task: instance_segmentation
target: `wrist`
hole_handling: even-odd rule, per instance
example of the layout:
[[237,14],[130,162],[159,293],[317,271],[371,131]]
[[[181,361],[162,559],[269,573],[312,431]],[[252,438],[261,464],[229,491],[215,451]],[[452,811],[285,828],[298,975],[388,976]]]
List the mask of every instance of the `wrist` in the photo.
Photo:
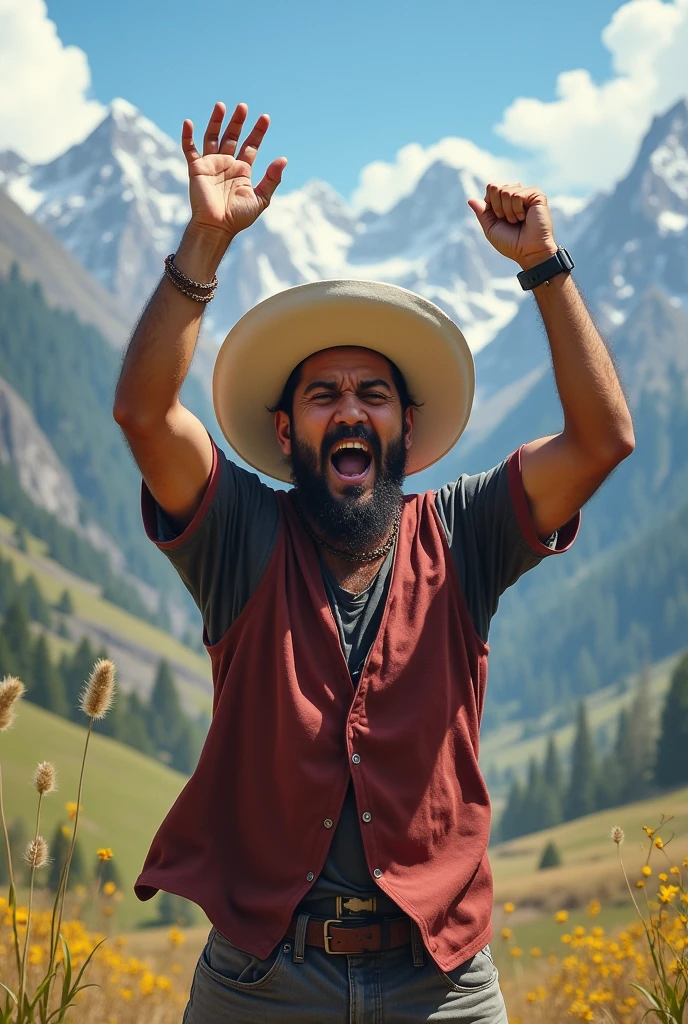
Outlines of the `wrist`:
[[552,243],[541,250],[519,257],[516,262],[519,264],[522,270],[529,270],[544,262],[558,251],[558,247],[553,240]]
[[225,231],[196,224],[192,220],[185,230],[175,256],[175,263],[188,277],[201,281],[210,281],[216,273],[233,237]]

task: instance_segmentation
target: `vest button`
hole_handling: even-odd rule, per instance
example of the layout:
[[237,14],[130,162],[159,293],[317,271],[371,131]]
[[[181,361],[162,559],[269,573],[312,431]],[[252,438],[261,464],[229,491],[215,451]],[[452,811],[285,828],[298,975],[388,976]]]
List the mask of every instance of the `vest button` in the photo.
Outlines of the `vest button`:
[[333,820],[329,818],[326,818],[323,823],[326,828],[328,829],[332,828],[333,824]]
[[313,881],[315,877],[314,873],[311,871],[307,873],[306,879],[309,883]]
[[362,813],[362,820],[367,823],[371,821],[372,819],[372,814],[368,811],[366,811]]
[[355,764],[359,764],[361,760],[360,754],[356,753],[355,752],[352,756],[352,762]]
[[382,870],[380,868],[376,868],[375,870],[374,868],[373,874],[375,878],[381,878],[383,874]]

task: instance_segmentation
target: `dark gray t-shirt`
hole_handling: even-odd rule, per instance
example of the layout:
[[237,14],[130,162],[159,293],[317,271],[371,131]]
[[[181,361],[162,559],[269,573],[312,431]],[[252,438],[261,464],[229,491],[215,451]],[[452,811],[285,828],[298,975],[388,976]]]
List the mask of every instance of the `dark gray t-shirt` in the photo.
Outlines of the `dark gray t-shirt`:
[[[157,542],[178,541],[173,547],[164,549],[199,607],[210,644],[218,643],[237,618],[260,582],[276,544],[279,520],[276,494],[255,475],[235,466],[219,451],[216,489],[213,498],[178,539],[161,509],[157,509]],[[462,477],[436,492],[435,503],[476,632],[487,643],[490,622],[502,593],[549,552],[556,552],[556,533],[536,550],[524,536],[510,493],[506,460],[489,472]],[[321,560],[324,584],[354,684],[358,681],[364,661],[379,629],[390,581],[393,551],[365,592],[355,596],[343,590]],[[375,891],[365,857],[353,787],[350,782],[340,818],[334,830],[326,864],[304,903],[325,897]]]

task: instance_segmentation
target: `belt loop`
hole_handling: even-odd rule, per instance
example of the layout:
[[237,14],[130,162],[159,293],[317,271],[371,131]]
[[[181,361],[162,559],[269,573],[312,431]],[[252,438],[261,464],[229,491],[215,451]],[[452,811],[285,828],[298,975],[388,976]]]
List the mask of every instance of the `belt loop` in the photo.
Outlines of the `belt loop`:
[[294,947],[292,959],[295,964],[300,964],[304,963],[305,957],[305,945],[307,925],[311,915],[307,913],[302,913],[298,915],[294,940]]
[[423,967],[425,960],[424,947],[419,927],[413,919],[411,922],[411,943],[413,959],[413,964],[414,968]]

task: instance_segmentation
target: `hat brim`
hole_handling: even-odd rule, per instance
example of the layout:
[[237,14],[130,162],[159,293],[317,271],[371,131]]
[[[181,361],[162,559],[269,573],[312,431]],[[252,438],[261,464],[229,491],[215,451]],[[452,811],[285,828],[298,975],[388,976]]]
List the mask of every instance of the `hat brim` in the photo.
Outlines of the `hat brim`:
[[336,280],[303,284],[280,292],[254,306],[231,329],[218,352],[213,377],[213,402],[218,423],[229,444],[244,461],[265,475],[289,482],[290,470],[277,441],[271,409],[278,403],[289,374],[301,361],[316,352],[332,347],[357,346],[377,351],[396,363],[420,408],[415,411],[413,439],[406,470],[409,474],[421,471],[439,460],[456,444],[468,421],[474,396],[475,380],[473,357],[461,331],[443,311],[427,299],[401,287],[385,283],[354,280]]

